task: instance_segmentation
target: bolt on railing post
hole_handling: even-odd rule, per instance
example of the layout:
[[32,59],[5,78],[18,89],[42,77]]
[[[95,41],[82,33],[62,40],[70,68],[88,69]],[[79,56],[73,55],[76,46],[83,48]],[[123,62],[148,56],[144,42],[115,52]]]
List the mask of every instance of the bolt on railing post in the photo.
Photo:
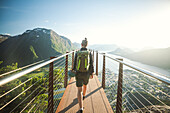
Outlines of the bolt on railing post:
[[[66,55],[65,67],[65,71],[64,84],[64,88],[68,87],[67,86],[68,74],[67,76],[68,72],[68,55]],[[68,53],[67,51],[66,53]]]
[[102,79],[102,86],[104,90],[105,88],[105,53],[103,53],[103,66]]
[[[118,83],[117,92],[117,96],[116,109],[116,113],[122,113],[122,91],[123,77],[123,65],[121,62],[119,65],[119,72]],[[123,59],[119,59],[117,60],[123,61]]]
[[74,62],[74,51],[72,54],[72,68],[73,70]]
[[98,51],[96,51],[96,74],[98,77]]
[[[53,63],[54,62],[50,63],[49,68],[49,83],[48,96],[48,109],[47,113],[53,113],[54,109],[53,104]],[[50,59],[56,58],[54,57],[50,57]]]

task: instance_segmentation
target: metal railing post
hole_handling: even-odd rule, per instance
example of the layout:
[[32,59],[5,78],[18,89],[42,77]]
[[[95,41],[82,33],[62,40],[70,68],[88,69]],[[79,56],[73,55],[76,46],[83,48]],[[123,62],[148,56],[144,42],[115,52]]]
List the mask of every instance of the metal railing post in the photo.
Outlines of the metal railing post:
[[96,51],[96,74],[98,77],[98,51]]
[[[66,88],[67,87],[68,75],[67,76],[68,72],[68,55],[66,55],[65,70],[65,74],[64,81],[64,88]],[[68,53],[67,51],[66,53]]]
[[[119,72],[118,83],[117,92],[117,96],[116,109],[116,113],[122,113],[122,91],[123,77],[123,64],[121,63],[119,63]],[[123,61],[123,59],[119,59],[117,60]]]
[[94,49],[93,51],[93,63],[94,61]]
[[[53,113],[54,112],[53,101],[53,62],[51,62],[49,66],[49,83],[48,96],[48,109],[47,113]],[[56,58],[54,57],[50,57],[50,59]]]
[[72,54],[72,68],[73,70],[74,62],[74,51]]
[[102,78],[102,86],[104,90],[105,88],[105,53],[103,53],[103,65]]

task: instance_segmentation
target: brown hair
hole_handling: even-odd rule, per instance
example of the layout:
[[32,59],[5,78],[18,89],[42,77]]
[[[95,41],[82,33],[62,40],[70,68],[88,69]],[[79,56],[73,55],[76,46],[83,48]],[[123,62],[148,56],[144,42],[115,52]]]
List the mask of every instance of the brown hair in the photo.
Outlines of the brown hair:
[[82,43],[82,46],[86,47],[88,43],[87,39],[86,37],[84,41],[83,39],[81,45]]

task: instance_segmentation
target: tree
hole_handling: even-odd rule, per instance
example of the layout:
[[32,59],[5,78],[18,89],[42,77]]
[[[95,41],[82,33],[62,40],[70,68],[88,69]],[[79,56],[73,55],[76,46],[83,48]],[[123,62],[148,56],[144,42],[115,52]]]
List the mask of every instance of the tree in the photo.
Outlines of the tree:
[[[0,74],[1,74],[14,70],[18,68],[18,63],[16,62],[17,63],[12,63],[12,65],[8,65],[5,67],[0,68]],[[4,61],[0,61],[0,64],[4,63],[2,62]]]

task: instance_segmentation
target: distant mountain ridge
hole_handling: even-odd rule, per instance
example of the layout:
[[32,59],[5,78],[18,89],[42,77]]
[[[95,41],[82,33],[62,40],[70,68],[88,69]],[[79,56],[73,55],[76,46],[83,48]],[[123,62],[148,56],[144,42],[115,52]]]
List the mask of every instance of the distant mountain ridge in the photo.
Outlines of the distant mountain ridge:
[[93,45],[89,45],[88,48],[91,49],[92,49],[100,51],[113,51],[117,49],[119,47],[117,45],[111,44],[95,44]]
[[162,68],[170,70],[170,47],[168,48],[154,49],[146,50],[138,52],[134,52],[130,53],[129,51],[117,50],[111,52],[109,53],[113,54],[125,57],[132,60],[140,62],[146,64]]
[[0,43],[11,37],[10,35],[6,35],[0,34]]
[[76,48],[81,48],[81,44],[76,42],[73,43]]
[[107,53],[118,55],[121,56],[126,56],[126,55],[134,53],[135,52],[130,49],[126,48],[118,48],[115,50]]
[[1,43],[0,44],[0,50],[1,52],[0,57],[0,61],[4,61],[3,62],[0,66],[9,65],[12,63],[18,62],[19,66],[22,66],[27,65],[34,62],[48,58],[51,56],[55,56],[61,54],[66,53],[66,51],[70,51],[74,49],[75,47],[69,39],[63,36],[58,35],[57,33],[50,29],[40,28],[36,28],[34,29],[25,31],[23,34],[11,37]]
[[133,59],[134,60],[139,61],[143,63],[159,67],[166,69],[170,69],[170,47],[168,48],[154,49],[142,51],[141,52],[137,52],[127,55],[127,58]]

